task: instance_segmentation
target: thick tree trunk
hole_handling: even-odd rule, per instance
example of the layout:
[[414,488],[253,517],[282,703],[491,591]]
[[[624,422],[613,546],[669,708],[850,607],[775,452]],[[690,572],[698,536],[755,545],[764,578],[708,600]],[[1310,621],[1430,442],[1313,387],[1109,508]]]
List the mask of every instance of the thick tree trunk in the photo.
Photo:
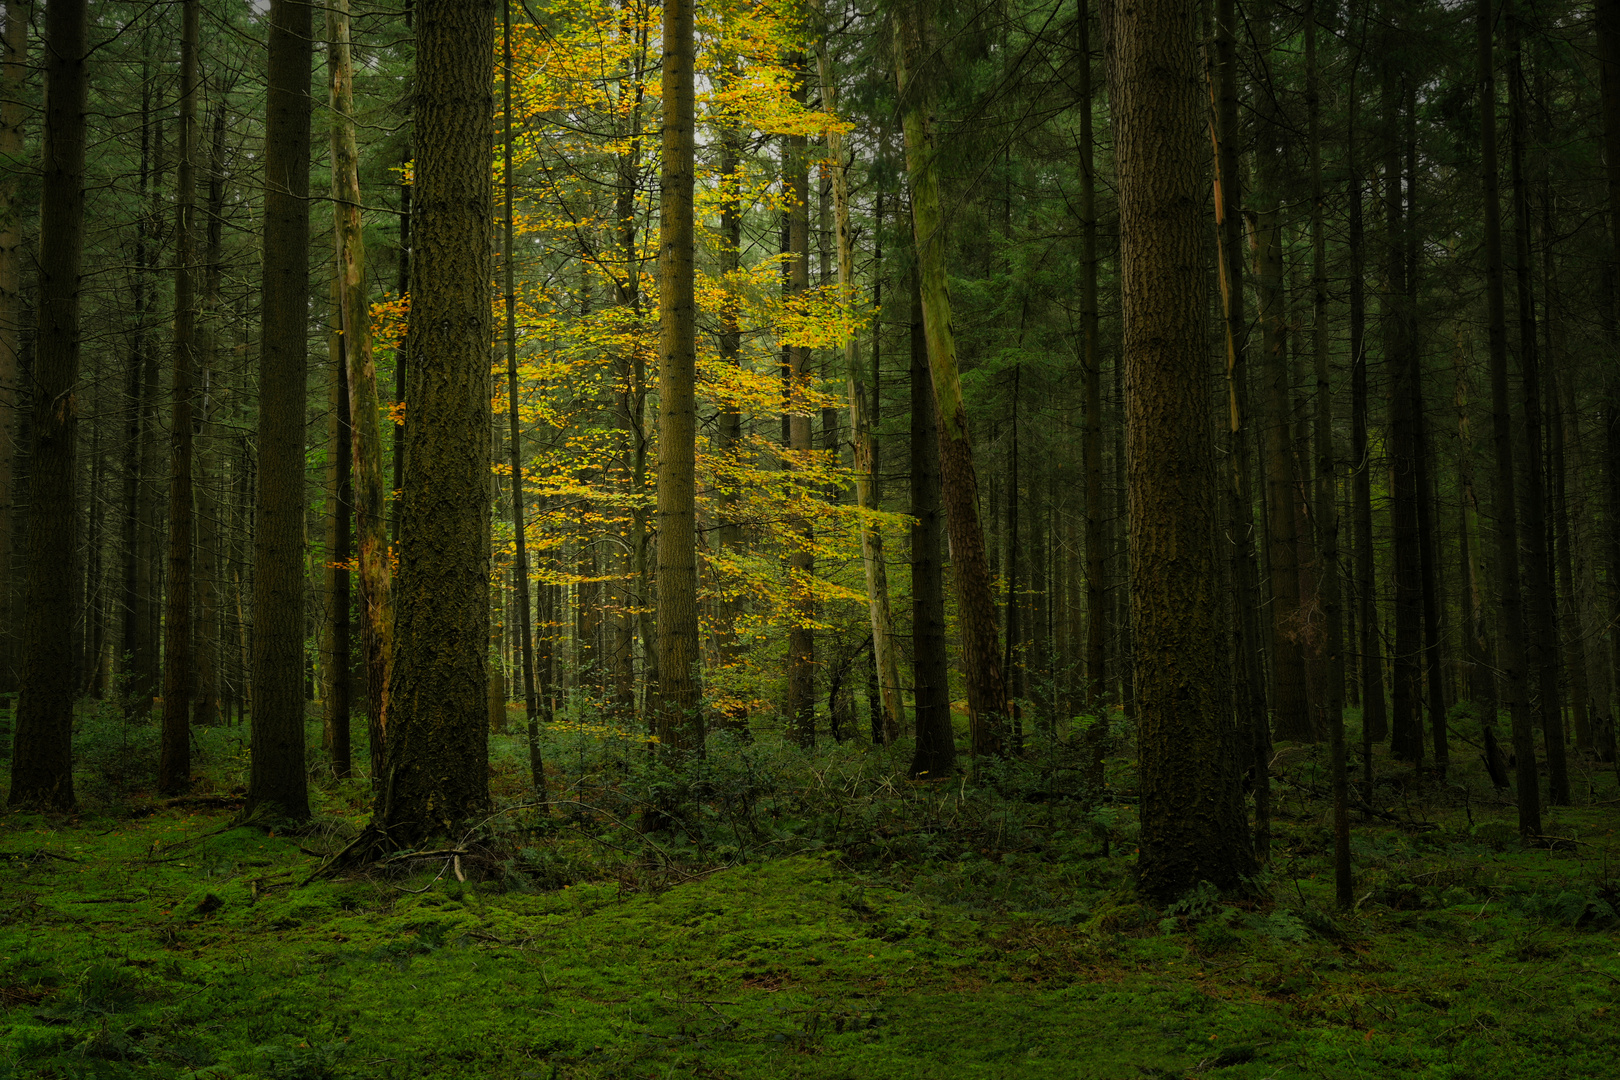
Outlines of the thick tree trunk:
[[9,798],[10,806],[38,805],[65,810],[74,806],[71,739],[74,685],[72,666],[76,535],[76,457],[77,395],[80,353],[80,286],[85,213],[85,144],[88,52],[86,0],[52,0],[45,15],[46,99],[39,251],[39,304],[32,391],[31,444],[28,472],[32,505],[28,528],[29,568],[20,699],[16,711]]
[[494,0],[424,0],[417,8],[416,178],[414,236],[417,258],[409,339],[413,371],[408,397],[407,454],[391,680],[386,775],[379,788],[375,826],[389,844],[407,846],[476,821],[488,809],[489,478],[491,474],[489,343],[491,339],[489,226],[494,214],[489,164],[494,149],[489,100],[494,75]]
[[271,0],[269,15],[268,103],[265,131],[265,205],[256,514],[254,522],[252,672],[253,697],[250,776],[247,813],[262,808],[297,820],[309,817],[305,760],[303,681],[304,602],[302,565],[304,521],[304,441],[307,367],[306,332],[309,287],[308,246],[311,111],[308,89],[313,58],[311,8],[293,0]]
[[201,0],[186,0],[182,8],[180,113],[177,145],[178,171],[175,290],[166,610],[164,624],[164,681],[161,753],[157,787],[166,794],[180,794],[190,785],[190,698],[193,672],[192,633],[194,501],[192,486],[194,433],[192,393],[196,363],[196,291],[197,249],[195,233],[196,173],[194,159],[198,141],[198,99],[201,94],[198,53]]
[[899,12],[896,22],[896,68],[905,136],[907,171],[911,186],[913,229],[919,268],[928,356],[936,402],[942,482],[956,585],[974,756],[1000,757],[1006,750],[1008,703],[997,637],[997,622],[982,528],[978,517],[978,491],[966,412],[960,384],[945,262],[947,235],[930,125],[931,96],[927,91],[928,79],[921,67],[928,57],[929,24],[926,10],[911,2]]
[[1140,888],[1155,901],[1168,902],[1206,879],[1221,888],[1237,887],[1255,866],[1242,804],[1239,774],[1245,741],[1222,704],[1228,673],[1224,651],[1209,646],[1220,637],[1214,538],[1213,450],[1207,416],[1206,264],[1202,256],[1204,225],[1186,209],[1200,203],[1200,130],[1205,108],[1198,84],[1194,7],[1188,0],[1144,0],[1126,8],[1114,1],[1103,12],[1119,186],[1130,520],[1131,607],[1141,786]]
[[20,644],[14,610],[19,598],[14,569],[14,448],[18,437],[18,365],[23,313],[21,291],[22,260],[20,218],[16,201],[19,176],[24,175],[24,128],[27,112],[21,91],[27,77],[31,0],[7,0],[4,11],[4,28],[0,38],[0,166],[0,449],[0,521],[0,694],[10,695],[17,687]]

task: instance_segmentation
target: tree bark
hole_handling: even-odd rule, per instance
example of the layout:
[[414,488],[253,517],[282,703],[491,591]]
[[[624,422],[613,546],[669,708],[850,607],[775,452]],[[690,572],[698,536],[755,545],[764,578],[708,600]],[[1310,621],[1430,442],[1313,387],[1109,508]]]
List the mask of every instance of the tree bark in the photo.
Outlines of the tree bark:
[[1141,785],[1140,888],[1157,902],[1169,902],[1206,879],[1221,888],[1237,887],[1255,868],[1240,791],[1239,758],[1244,740],[1224,708],[1227,657],[1209,644],[1219,638],[1220,602],[1215,571],[1213,450],[1207,416],[1206,264],[1202,256],[1204,225],[1191,209],[1201,204],[1200,128],[1204,107],[1198,85],[1194,5],[1187,0],[1142,0],[1127,8],[1113,0],[1104,10],[1109,97],[1113,108],[1119,191],[1130,522],[1131,610]]
[[180,113],[177,145],[176,252],[169,505],[166,607],[164,625],[164,680],[162,737],[157,789],[171,795],[184,792],[190,785],[190,699],[193,671],[192,632],[194,502],[192,486],[194,434],[192,393],[196,363],[196,288],[197,249],[194,227],[196,184],[194,157],[197,149],[198,102],[201,92],[198,55],[201,0],[186,0],[182,7]]
[[905,137],[907,172],[911,187],[914,240],[918,259],[928,357],[936,404],[942,482],[957,595],[974,757],[1000,757],[1006,750],[1008,703],[998,643],[997,622],[983,532],[978,516],[978,489],[969,430],[960,383],[945,262],[947,237],[932,137],[930,79],[937,77],[923,70],[931,34],[927,10],[913,0],[901,8],[896,20],[896,70]]
[[24,127],[27,113],[21,92],[27,78],[31,0],[10,0],[5,4],[3,33],[0,37],[0,275],[0,449],[0,509],[0,693],[11,694],[17,687],[20,644],[14,610],[19,598],[14,568],[14,448],[18,437],[18,365],[23,316],[21,290],[22,265],[20,215],[17,203],[18,178],[24,173]]
[[424,0],[417,8],[416,168],[414,205],[415,281],[408,343],[413,365],[408,394],[407,443],[386,765],[374,826],[391,845],[404,846],[472,824],[488,810],[489,480],[491,472],[489,343],[491,336],[489,231],[494,212],[489,163],[493,153],[493,123],[489,105],[494,78],[494,0]]
[[39,304],[32,390],[28,585],[20,698],[16,709],[9,804],[67,810],[74,806],[71,740],[74,686],[72,667],[76,534],[76,458],[77,396],[80,355],[80,307],[85,198],[85,146],[88,52],[86,0],[52,0],[45,15],[46,88],[39,251]]
[[910,770],[911,778],[948,776],[955,768],[955,736],[951,718],[945,620],[943,562],[940,541],[943,515],[936,422],[936,405],[932,388],[919,277],[914,266],[911,276],[910,355],[911,408],[910,457],[911,561],[912,565],[915,745]]
[[[872,643],[884,713],[882,732],[885,746],[898,736],[904,721],[881,528],[867,520],[861,527],[862,555],[872,634]],[[844,344],[854,455],[855,488],[858,508],[864,513],[876,512],[876,452],[869,399],[863,376],[858,335],[850,333]],[[829,127],[828,144],[832,161],[832,195],[836,225],[839,287],[844,291],[845,302],[854,301],[854,253],[850,222],[847,173],[849,162],[843,132]],[[836,91],[825,42],[818,53],[823,109],[831,117],[836,117]]]
[[1521,595],[1514,440],[1507,367],[1506,319],[1496,121],[1496,86],[1492,36],[1494,23],[1491,0],[1477,0],[1476,15],[1480,101],[1484,243],[1494,451],[1499,631],[1497,656],[1501,691],[1511,717],[1520,835],[1527,841],[1541,834],[1540,801],[1533,723],[1526,692],[1524,614]]
[[659,277],[660,365],[657,574],[658,706],[656,729],[662,744],[677,758],[702,752],[705,727],[701,706],[695,522],[695,417],[694,181],[695,177],[694,14],[693,0],[670,0],[664,5],[662,88],[665,121],[662,138]]

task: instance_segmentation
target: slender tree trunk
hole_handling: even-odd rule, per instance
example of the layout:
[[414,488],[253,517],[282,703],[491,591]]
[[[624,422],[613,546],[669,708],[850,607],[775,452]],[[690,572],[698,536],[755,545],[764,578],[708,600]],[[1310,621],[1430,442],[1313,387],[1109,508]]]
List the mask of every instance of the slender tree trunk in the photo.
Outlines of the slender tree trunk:
[[518,608],[520,658],[522,673],[531,782],[543,800],[546,793],[544,770],[539,739],[539,711],[537,702],[526,529],[526,500],[520,425],[516,324],[515,262],[515,182],[513,148],[514,135],[512,89],[513,65],[510,0],[503,0],[503,183],[504,213],[503,260],[505,303],[505,331],[508,414],[508,436],[512,485],[512,519],[515,543],[514,581]]
[[[815,744],[813,598],[814,561],[810,520],[799,512],[790,513],[787,565],[787,588],[791,596],[787,648],[787,695],[785,712],[794,740],[804,747]],[[790,308],[802,302],[810,287],[809,160],[807,137],[801,133],[784,138],[784,196],[787,202],[784,301]],[[800,387],[808,388],[810,348],[804,345],[784,346],[784,431],[789,469],[803,469],[812,448],[812,422],[807,405],[798,402]],[[808,100],[808,90],[802,55],[787,61],[798,74],[792,93],[802,108]],[[797,485],[791,498],[805,501],[812,495],[805,485]]]
[[955,735],[951,718],[945,620],[943,561],[940,542],[943,518],[936,414],[919,277],[914,266],[911,276],[910,352],[911,428],[910,510],[914,521],[911,531],[915,706],[915,746],[909,774],[913,777],[942,778],[955,768]]
[[1313,320],[1312,345],[1315,386],[1314,446],[1316,461],[1315,489],[1319,585],[1324,625],[1325,700],[1318,703],[1317,729],[1329,734],[1334,806],[1335,869],[1336,899],[1342,910],[1353,904],[1349,833],[1347,764],[1344,728],[1344,675],[1336,462],[1333,440],[1328,331],[1328,291],[1324,213],[1325,198],[1321,154],[1320,99],[1315,0],[1308,0],[1305,21],[1312,209],[1311,218]]
[[1238,591],[1233,604],[1234,659],[1237,663],[1240,688],[1235,704],[1240,731],[1253,733],[1249,768],[1253,773],[1255,809],[1254,842],[1256,857],[1265,862],[1270,856],[1270,782],[1271,732],[1267,710],[1257,611],[1261,610],[1259,576],[1254,544],[1254,512],[1250,482],[1252,466],[1246,339],[1248,328],[1244,309],[1241,198],[1239,95],[1239,78],[1234,41],[1236,10],[1235,0],[1222,0],[1216,10],[1215,59],[1218,84],[1215,124],[1215,200],[1227,408],[1227,422],[1224,438],[1227,461],[1226,509],[1231,577]]
[[1532,716],[1526,694],[1524,614],[1521,593],[1513,429],[1507,367],[1506,319],[1496,121],[1496,87],[1492,35],[1494,23],[1491,0],[1478,0],[1476,21],[1480,85],[1481,148],[1484,231],[1493,435],[1496,468],[1495,487],[1499,634],[1497,655],[1501,692],[1511,716],[1520,834],[1527,841],[1541,834],[1540,798]]
[[1487,579],[1474,474],[1472,425],[1468,408],[1470,389],[1466,365],[1466,351],[1459,339],[1455,362],[1457,380],[1455,401],[1458,415],[1459,521],[1459,559],[1464,577],[1463,592],[1464,649],[1468,670],[1466,698],[1475,704],[1475,715],[1482,725],[1494,727],[1497,710],[1496,682],[1487,619]]
[[[1596,6],[1601,85],[1603,148],[1611,248],[1604,278],[1606,284],[1608,340],[1611,351],[1620,346],[1620,293],[1614,288],[1620,275],[1620,0],[1597,0]],[[1620,372],[1607,368],[1603,385],[1605,521],[1603,545],[1608,580],[1610,667],[1620,681]],[[1616,761],[1613,701],[1604,701],[1601,710],[1605,720],[1595,735],[1598,753]]]
[[257,487],[254,525],[252,671],[253,696],[250,776],[247,814],[262,808],[296,820],[309,817],[305,760],[303,682],[304,598],[303,593],[304,451],[307,357],[305,340],[308,302],[309,168],[311,119],[308,89],[313,58],[311,9],[293,0],[271,0],[269,16],[268,98],[265,132],[265,204]]
[[[1086,634],[1084,680],[1084,707],[1095,718],[1102,716],[1106,683],[1106,641],[1110,620],[1106,582],[1106,555],[1108,543],[1103,492],[1102,409],[1099,326],[1096,185],[1093,116],[1095,108],[1090,38],[1091,24],[1090,0],[1080,0],[1080,115],[1081,317],[1081,360],[1084,402],[1082,454],[1085,483]],[[1107,724],[1094,722],[1088,733],[1088,759],[1094,783],[1100,785]]]
[[[882,730],[885,745],[897,738],[904,722],[882,534],[879,527],[868,522],[861,529],[862,555],[872,631],[873,653],[877,668],[884,715]],[[844,346],[855,462],[855,488],[858,508],[864,513],[876,511],[876,451],[868,396],[863,378],[858,335],[850,333]],[[830,127],[827,141],[832,159],[832,196],[836,222],[839,285],[849,299],[853,300],[855,266],[850,220],[847,175],[849,153],[842,132]],[[824,43],[818,54],[823,110],[836,117],[836,92],[827,49]]]
[[931,34],[926,10],[911,2],[897,14],[896,67],[905,135],[907,169],[912,195],[913,229],[920,274],[928,357],[936,401],[943,495],[946,507],[961,629],[973,755],[997,757],[1005,753],[1008,703],[997,639],[997,626],[983,531],[978,517],[978,489],[969,430],[959,376],[945,262],[947,236],[930,126],[931,96],[922,64],[926,61]]
[[1526,454],[1523,489],[1525,597],[1528,636],[1527,665],[1537,681],[1537,704],[1545,743],[1549,781],[1549,800],[1552,805],[1570,804],[1559,677],[1556,610],[1557,602],[1548,548],[1545,480],[1542,461],[1542,392],[1532,280],[1529,191],[1524,166],[1528,138],[1522,53],[1523,26],[1514,0],[1506,0],[1509,68],[1510,165],[1513,199],[1515,269]]
[[16,710],[9,797],[10,806],[38,805],[65,810],[74,807],[71,740],[74,685],[72,666],[76,536],[76,463],[77,390],[80,355],[80,286],[85,210],[85,140],[89,50],[87,38],[88,14],[86,0],[52,0],[45,15],[46,98],[39,252],[39,304],[32,391],[31,446],[28,473],[32,506],[28,528],[29,570],[20,700]]
[[367,675],[367,709],[372,785],[384,774],[388,735],[394,620],[382,456],[380,405],[372,347],[361,215],[361,197],[352,98],[353,67],[351,55],[348,0],[333,0],[329,12],[334,50],[332,74],[335,233],[342,288],[342,337],[349,412],[349,445],[353,464],[358,566],[360,572],[361,636]]
[[201,400],[196,424],[199,437],[197,500],[196,600],[197,628],[195,639],[196,690],[192,723],[199,726],[214,726],[220,721],[220,502],[214,486],[223,480],[223,456],[218,450],[220,435],[216,418],[221,414],[224,382],[219,371],[217,341],[219,325],[226,124],[225,105],[221,100],[212,111],[205,247],[203,258],[203,294],[198,333]]
[[695,417],[694,182],[695,124],[694,75],[694,8],[692,0],[670,0],[664,5],[662,87],[664,122],[662,139],[659,322],[660,326],[657,611],[659,702],[656,728],[661,741],[677,758],[702,751],[705,726],[701,708],[695,517]]

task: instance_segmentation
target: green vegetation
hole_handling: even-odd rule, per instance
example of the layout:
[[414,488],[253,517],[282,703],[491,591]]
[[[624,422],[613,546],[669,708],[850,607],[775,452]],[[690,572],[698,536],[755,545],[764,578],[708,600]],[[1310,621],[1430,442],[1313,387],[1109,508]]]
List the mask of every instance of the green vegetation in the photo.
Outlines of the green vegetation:
[[[155,748],[155,728],[126,725],[110,712],[80,720],[82,816],[8,815],[0,849],[0,1077],[235,1077],[239,1078],[954,1077],[1587,1077],[1609,1074],[1620,1055],[1620,956],[1614,935],[1620,887],[1612,776],[1584,777],[1587,806],[1548,812],[1552,848],[1520,849],[1511,806],[1469,769],[1444,784],[1397,773],[1378,789],[1380,819],[1355,824],[1357,907],[1335,911],[1322,750],[1285,746],[1279,758],[1277,853],[1247,900],[1199,889],[1162,911],[1143,906],[1131,887],[1136,816],[1128,793],[1098,801],[1080,789],[1065,745],[1043,745],[977,781],[902,782],[907,750],[840,744],[808,753],[760,731],[751,743],[716,736],[704,767],[678,781],[651,765],[642,740],[603,724],[558,723],[546,737],[555,803],[541,814],[522,784],[528,754],[519,737],[494,736],[494,786],[503,808],[453,856],[410,855],[356,877],[308,879],[366,821],[364,781],[316,783],[316,823],[292,835],[273,822],[234,827],[246,729],[199,728],[199,756],[212,783],[184,801],[150,802],[116,767]],[[693,817],[656,836],[636,830],[636,809],[676,782]],[[1110,791],[1132,791],[1128,741],[1109,765]]]

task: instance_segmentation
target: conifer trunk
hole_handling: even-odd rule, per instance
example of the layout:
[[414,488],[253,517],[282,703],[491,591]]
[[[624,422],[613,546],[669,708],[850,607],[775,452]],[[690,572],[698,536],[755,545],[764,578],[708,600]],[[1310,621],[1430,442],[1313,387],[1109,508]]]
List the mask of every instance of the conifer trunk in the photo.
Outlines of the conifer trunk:
[[914,0],[903,7],[896,19],[896,69],[905,137],[907,173],[911,184],[913,229],[919,269],[928,357],[936,403],[940,465],[957,593],[974,757],[998,757],[1005,753],[1008,709],[984,536],[978,513],[978,489],[966,412],[960,384],[945,261],[947,237],[931,130],[929,79],[935,77],[923,70],[931,35],[927,10]]
[[38,320],[33,372],[29,490],[32,506],[28,527],[29,555],[21,691],[16,713],[8,804],[70,810],[75,802],[72,768],[73,649],[76,525],[76,438],[80,349],[80,299],[85,200],[84,187],[88,49],[86,0],[51,0],[46,13],[46,87],[39,252]]
[[21,91],[27,77],[31,0],[7,0],[4,11],[4,27],[0,37],[0,160],[7,164],[0,172],[0,447],[8,448],[0,452],[0,694],[11,694],[17,685],[20,644],[14,610],[20,598],[13,569],[14,555],[14,448],[18,435],[18,364],[22,326],[21,270],[22,264],[20,217],[16,198],[23,154],[26,111]]
[[954,771],[956,755],[955,738],[951,717],[945,619],[943,562],[940,542],[944,511],[941,494],[935,399],[932,388],[919,276],[914,266],[911,276],[910,349],[910,485],[912,588],[913,601],[915,746],[910,771],[911,778],[942,778]]
[[[884,745],[897,738],[904,722],[882,534],[878,527],[868,522],[861,527],[862,555],[872,634],[872,643],[884,713],[882,728]],[[854,455],[855,488],[858,508],[864,513],[876,511],[876,455],[868,395],[863,376],[858,335],[850,333],[844,344]],[[832,161],[832,195],[836,226],[839,283],[847,302],[854,300],[854,253],[850,222],[845,139],[841,131],[830,127],[827,140]],[[823,110],[836,118],[836,90],[825,43],[818,54]]]

